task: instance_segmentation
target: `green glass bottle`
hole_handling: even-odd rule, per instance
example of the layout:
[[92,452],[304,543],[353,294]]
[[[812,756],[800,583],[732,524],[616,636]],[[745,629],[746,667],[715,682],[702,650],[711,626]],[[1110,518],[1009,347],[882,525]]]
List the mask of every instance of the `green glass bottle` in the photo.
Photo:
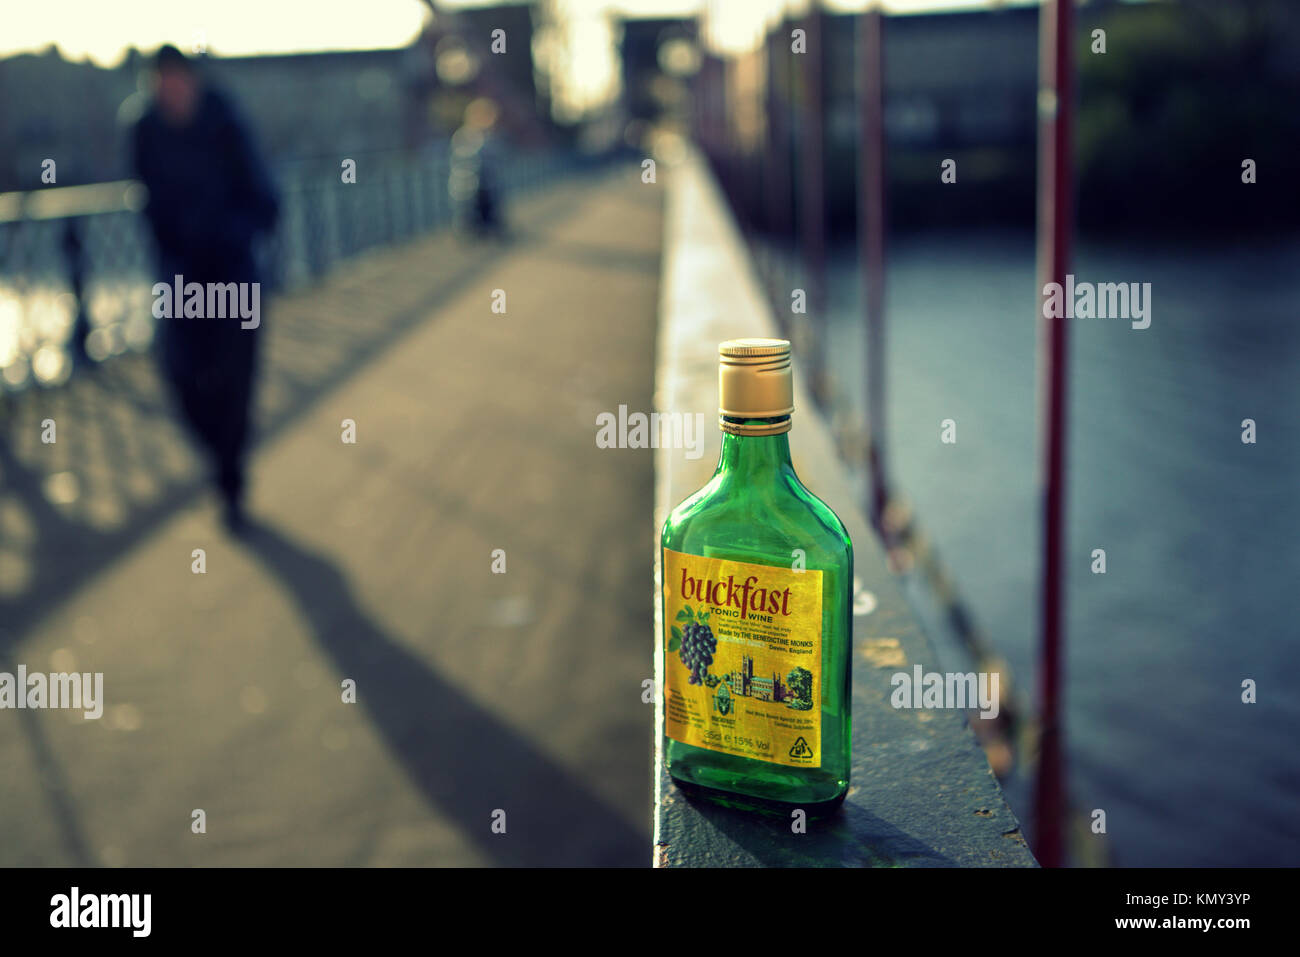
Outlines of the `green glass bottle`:
[[784,813],[796,806],[817,817],[838,807],[848,790],[851,746],[850,679],[852,544],[845,528],[833,511],[804,487],[792,468],[788,441],[793,403],[790,345],[785,340],[741,339],[720,344],[720,426],[724,434],[719,464],[710,482],[671,511],[662,533],[664,639],[664,722],[667,771],[682,790],[729,806]]

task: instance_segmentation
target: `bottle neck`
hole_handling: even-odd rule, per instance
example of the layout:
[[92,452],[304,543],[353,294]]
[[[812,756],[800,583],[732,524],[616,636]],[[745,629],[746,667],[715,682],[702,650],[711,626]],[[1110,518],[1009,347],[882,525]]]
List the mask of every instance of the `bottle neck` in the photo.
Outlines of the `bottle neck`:
[[770,435],[739,435],[724,431],[718,473],[743,481],[772,481],[781,471],[792,470],[788,438],[788,432]]

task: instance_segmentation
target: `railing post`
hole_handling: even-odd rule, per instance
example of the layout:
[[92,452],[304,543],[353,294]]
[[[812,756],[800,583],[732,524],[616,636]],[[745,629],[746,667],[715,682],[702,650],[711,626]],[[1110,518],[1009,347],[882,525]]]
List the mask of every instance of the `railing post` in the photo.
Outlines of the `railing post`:
[[818,0],[812,0],[804,20],[807,48],[802,56],[804,124],[801,147],[804,160],[800,165],[799,175],[803,188],[803,200],[800,212],[801,238],[808,277],[808,313],[817,320],[805,324],[812,336],[806,347],[811,349],[811,390],[816,401],[823,406],[828,396],[825,362],[826,301],[824,268],[825,262],[824,116],[823,89],[823,71],[825,52],[823,44],[822,11]]
[[[1035,852],[1043,866],[1064,865],[1063,822],[1066,808],[1062,718],[1062,667],[1064,659],[1065,481],[1067,375],[1067,329],[1064,318],[1045,318],[1039,313],[1043,537],[1041,601],[1041,658],[1039,668],[1039,756],[1035,788],[1036,828]],[[1072,140],[1073,98],[1072,1],[1047,0],[1040,9],[1040,79],[1039,92],[1038,293],[1050,282],[1064,283],[1069,266],[1072,225]]]
[[869,455],[870,498],[868,514],[877,532],[883,535],[883,515],[887,500],[884,460],[885,431],[886,369],[884,358],[885,215],[884,66],[882,15],[877,5],[858,17],[858,46],[860,119],[859,124],[859,223],[860,233],[859,250],[863,277],[866,327],[866,391]]
[[[766,141],[768,158],[767,205],[767,222],[769,233],[769,264],[768,277],[769,291],[780,291],[778,298],[788,300],[790,290],[779,288],[786,275],[784,261],[785,245],[791,232],[791,154],[790,132],[785,100],[789,96],[790,57],[787,32],[783,30],[787,21],[783,21],[767,38],[767,132]],[[778,320],[785,335],[789,335],[788,310],[778,311]]]

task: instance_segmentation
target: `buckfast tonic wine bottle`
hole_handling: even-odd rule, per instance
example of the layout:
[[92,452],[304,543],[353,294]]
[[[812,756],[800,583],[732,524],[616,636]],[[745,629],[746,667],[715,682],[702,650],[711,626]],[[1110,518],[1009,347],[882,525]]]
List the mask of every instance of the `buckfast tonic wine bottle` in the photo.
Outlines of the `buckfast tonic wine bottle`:
[[792,468],[788,441],[793,403],[790,345],[784,340],[740,338],[720,344],[720,426],[724,434],[718,467],[710,482],[671,511],[662,533],[666,768],[682,790],[731,806],[781,812],[798,807],[815,816],[839,806],[848,788],[850,760],[850,677],[852,544],[843,525],[831,509],[805,488]]

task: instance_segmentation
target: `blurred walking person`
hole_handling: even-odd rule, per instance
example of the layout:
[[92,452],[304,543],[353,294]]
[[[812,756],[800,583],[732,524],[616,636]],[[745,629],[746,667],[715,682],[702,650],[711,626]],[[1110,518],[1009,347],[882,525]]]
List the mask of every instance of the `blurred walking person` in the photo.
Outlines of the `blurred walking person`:
[[465,110],[464,121],[451,137],[451,166],[448,190],[456,206],[458,219],[462,228],[477,234],[501,236],[504,232],[504,198],[501,177],[504,146],[496,127],[500,109],[491,99],[481,97],[470,102]]
[[[155,240],[160,281],[181,289],[198,282],[206,290],[219,283],[257,292],[252,299],[260,307],[260,277],[254,253],[255,238],[273,228],[279,212],[279,196],[247,129],[228,97],[205,83],[194,64],[174,46],[165,45],[154,56],[152,104],[134,127],[134,169],[149,191],[145,214]],[[233,530],[241,528],[260,315],[251,323],[236,316],[186,316],[178,301],[169,316],[159,320],[156,340],[158,360],[186,425],[208,459],[222,499],[226,524]]]

